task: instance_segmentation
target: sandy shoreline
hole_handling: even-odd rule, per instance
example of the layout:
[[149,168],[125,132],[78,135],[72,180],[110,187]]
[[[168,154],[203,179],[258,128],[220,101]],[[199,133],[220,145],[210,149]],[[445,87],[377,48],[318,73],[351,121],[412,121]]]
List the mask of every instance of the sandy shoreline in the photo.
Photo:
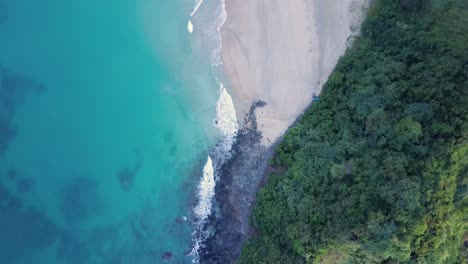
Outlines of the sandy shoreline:
[[352,35],[352,27],[359,24],[359,9],[366,0],[226,0],[227,21],[221,29],[222,41],[222,59],[228,83],[227,88],[233,99],[240,128],[232,149],[232,157],[220,168],[220,176],[215,188],[214,210],[204,228],[209,235],[200,254],[200,263],[212,264],[225,263],[234,263],[240,255],[242,246],[255,232],[249,223],[252,207],[255,203],[255,196],[268,174],[268,162],[283,134],[311,103],[313,96],[318,96],[324,83],[335,66],[340,56],[345,52],[348,38]]
[[339,58],[346,50],[347,40],[352,34],[352,28],[360,24],[359,10],[367,0],[292,0],[288,1],[278,0],[226,0],[227,19],[221,30],[223,47],[222,58],[230,85],[229,89],[234,101],[239,121],[243,119],[253,102],[260,100],[268,103],[265,107],[257,110],[256,115],[259,129],[263,136],[262,143],[268,146],[275,142],[304,110],[310,103],[313,97],[318,95]]

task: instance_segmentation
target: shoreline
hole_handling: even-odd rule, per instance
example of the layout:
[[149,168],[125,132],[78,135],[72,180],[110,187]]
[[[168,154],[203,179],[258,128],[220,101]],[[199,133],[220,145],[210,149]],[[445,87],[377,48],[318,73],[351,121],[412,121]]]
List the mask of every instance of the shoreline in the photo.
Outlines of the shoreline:
[[225,5],[227,18],[221,30],[222,44],[221,54],[225,73],[230,82],[229,91],[233,98],[238,120],[244,118],[253,103],[259,100],[264,101],[268,104],[256,113],[259,130],[263,135],[261,143],[266,146],[273,144],[305,110],[315,96],[319,95],[323,86],[340,58],[347,49],[349,38],[357,32],[363,16],[361,11],[367,4],[368,0],[336,0],[320,1],[308,0],[288,1],[274,0],[266,2],[262,0],[240,1],[226,0]]
[[311,50],[319,50],[318,43],[312,41],[316,36],[316,30],[309,21],[310,8],[305,1],[286,1],[276,0],[265,2],[261,0],[245,1],[241,3],[238,1],[226,0],[227,19],[221,30],[222,42],[222,57],[226,74],[230,81],[232,94],[239,120],[243,119],[249,111],[252,104],[258,100],[265,101],[267,105],[255,112],[260,131],[263,135],[261,143],[266,146],[272,145],[286,130],[296,117],[301,114],[314,96],[319,93],[319,87],[312,82],[318,73],[313,71],[313,65],[319,63],[319,56]]
[[204,230],[209,233],[209,237],[205,241],[204,249],[200,253],[200,263],[233,263],[238,259],[243,245],[251,236],[254,232],[250,223],[251,210],[254,203],[256,194],[264,180],[264,173],[268,165],[268,160],[272,157],[276,144],[267,147],[261,144],[261,140],[262,136],[258,129],[255,114],[256,109],[264,107],[264,102],[255,102],[251,107],[244,119],[244,128],[240,130],[232,150],[232,156],[226,163],[222,165],[220,174],[222,175],[217,182],[215,189],[215,200],[213,203],[213,211],[208,219],[208,223],[204,226]]
[[202,229],[209,235],[200,251],[200,263],[233,263],[239,258],[243,244],[256,232],[250,224],[250,217],[257,193],[261,187],[266,184],[268,176],[273,170],[267,165],[277,146],[287,131],[303,114],[306,109],[312,105],[312,98],[319,95],[323,85],[348,46],[349,40],[360,24],[359,9],[363,10],[368,0],[332,0],[325,2],[308,0],[294,1],[273,0],[266,3],[262,0],[255,0],[243,2],[226,0],[227,19],[220,30],[222,41],[221,52],[226,83],[233,100],[240,128],[232,149],[232,157],[221,166],[215,189],[212,212]]

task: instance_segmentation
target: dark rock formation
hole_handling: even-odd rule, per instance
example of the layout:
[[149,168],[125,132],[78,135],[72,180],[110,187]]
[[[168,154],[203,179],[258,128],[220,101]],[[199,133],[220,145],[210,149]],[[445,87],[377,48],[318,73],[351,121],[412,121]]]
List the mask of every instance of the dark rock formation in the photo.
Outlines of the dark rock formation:
[[264,173],[267,167],[267,163],[273,153],[273,146],[268,148],[260,144],[261,134],[257,129],[257,124],[255,116],[255,108],[265,106],[264,102],[259,101],[253,104],[244,121],[244,128],[241,130],[233,147],[233,154],[230,160],[225,163],[222,167],[221,175],[216,187],[216,199],[215,203],[216,209],[212,212],[220,212],[211,214],[208,225],[204,226],[206,230],[212,230],[211,235],[207,240],[205,244],[206,246],[200,254],[200,262],[212,264],[217,263],[234,263],[240,254],[243,243],[248,239],[253,232],[252,228],[249,223],[251,210],[255,200],[256,193],[262,181]]
[[163,253],[161,257],[162,259],[162,260],[166,261],[170,261],[172,260],[174,256],[172,252],[168,251],[167,251]]

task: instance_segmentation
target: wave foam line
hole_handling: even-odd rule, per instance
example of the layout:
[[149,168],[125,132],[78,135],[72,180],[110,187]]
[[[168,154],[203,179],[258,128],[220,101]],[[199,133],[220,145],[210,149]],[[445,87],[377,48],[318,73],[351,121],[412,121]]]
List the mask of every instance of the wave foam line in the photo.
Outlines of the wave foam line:
[[211,212],[212,204],[212,199],[214,195],[215,184],[213,163],[211,158],[209,155],[207,161],[203,169],[203,176],[199,184],[198,189],[198,197],[199,201],[197,205],[194,209],[194,213],[198,220],[202,221],[208,217]]
[[225,0],[220,0],[220,12],[216,20],[215,21],[215,26],[214,24],[215,30],[215,38],[218,44],[218,48],[212,50],[211,55],[211,61],[213,66],[217,66],[222,65],[222,58],[221,54],[222,44],[221,29],[225,23],[227,19],[227,13],[225,5]]
[[216,126],[220,131],[223,137],[222,143],[217,145],[222,148],[217,151],[217,153],[226,155],[231,153],[230,152],[239,128],[238,126],[237,117],[234,104],[231,96],[221,82],[219,82],[220,89],[219,94],[219,98],[216,105],[216,118],[215,122]]
[[193,10],[190,14],[191,17],[197,12],[203,2],[203,0],[196,0],[195,4],[193,8]]
[[199,254],[200,250],[204,247],[203,243],[209,235],[208,231],[203,230],[204,224],[206,223],[207,219],[211,213],[212,205],[212,200],[215,194],[215,184],[214,169],[212,160],[209,155],[207,161],[203,169],[203,176],[198,187],[198,198],[199,200],[197,205],[194,209],[194,213],[196,218],[196,224],[195,229],[192,234],[193,240],[193,246],[192,250],[189,255],[193,256],[192,263],[199,263]]
[[190,19],[187,24],[187,29],[190,34],[194,31],[193,30],[194,27]]
[[[219,96],[216,105],[216,117],[214,121],[215,125],[219,130],[221,135],[221,139],[211,151],[207,161],[203,169],[203,175],[198,188],[198,204],[194,207],[195,227],[192,233],[193,248],[189,255],[193,257],[192,262],[199,263],[200,259],[200,251],[205,247],[204,243],[209,236],[209,232],[205,229],[208,219],[212,212],[213,200],[215,193],[216,182],[219,177],[221,167],[231,156],[231,151],[236,139],[239,127],[237,120],[237,116],[232,98],[220,80],[215,69],[222,64],[221,52],[222,42],[220,30],[224,24],[227,18],[227,13],[225,7],[225,0],[220,0],[220,12],[214,23],[213,33],[218,45],[215,49],[211,51],[212,72],[219,86]],[[201,6],[203,0],[197,0],[193,10],[190,16],[193,16]],[[193,25],[189,27],[189,32],[193,31]]]
[[[203,169],[203,175],[198,187],[198,203],[194,209],[194,214],[196,219],[195,228],[192,234],[193,240],[193,247],[190,254],[193,258],[192,263],[199,263],[200,256],[199,255],[200,251],[204,246],[204,242],[209,236],[209,232],[203,229],[212,211],[213,199],[215,195],[216,179],[216,174],[224,163],[231,155],[231,150],[235,140],[238,130],[237,116],[232,98],[220,81],[219,83],[220,87],[218,100],[216,106],[216,113],[215,126],[220,130],[222,137],[218,143],[213,149]],[[211,157],[213,155],[214,163]]]
[[[192,17],[198,10],[202,4],[203,2],[203,0],[196,0],[195,4],[192,11],[189,16]],[[194,27],[190,19],[187,24],[187,29],[190,34],[193,32]]]

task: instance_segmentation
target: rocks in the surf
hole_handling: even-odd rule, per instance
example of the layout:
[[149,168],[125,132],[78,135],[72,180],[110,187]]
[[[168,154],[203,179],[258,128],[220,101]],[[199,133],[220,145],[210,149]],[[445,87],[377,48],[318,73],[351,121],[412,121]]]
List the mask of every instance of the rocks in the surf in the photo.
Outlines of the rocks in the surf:
[[97,183],[89,178],[85,177],[78,177],[67,183],[63,188],[61,192],[61,204],[60,208],[64,219],[70,222],[78,222],[90,217],[98,215],[102,212],[103,208],[102,201],[101,201]]
[[181,224],[183,224],[187,222],[188,218],[185,216],[180,216],[182,217],[177,217],[176,219],[176,223]]
[[200,254],[201,263],[215,264],[216,263],[235,263],[240,253],[243,244],[248,238],[253,231],[249,224],[250,211],[254,202],[256,191],[261,182],[267,163],[273,152],[273,147],[266,147],[260,144],[262,136],[257,127],[255,112],[256,108],[265,106],[265,102],[261,101],[257,101],[251,106],[250,110],[245,117],[243,126],[236,139],[236,143],[234,144],[231,158],[222,166],[219,179],[216,186],[216,207],[218,211],[214,209],[209,219],[209,223],[205,225],[204,230],[210,234]]
[[169,251],[165,251],[161,256],[162,260],[167,261],[172,261],[174,257],[174,254],[173,253]]
[[266,106],[266,102],[259,100],[253,103],[250,108],[248,113],[244,116],[244,122],[241,131],[240,131],[242,135],[247,136],[247,141],[250,141],[251,144],[257,144],[260,142],[262,135],[258,128],[255,112],[257,108],[262,108]]

